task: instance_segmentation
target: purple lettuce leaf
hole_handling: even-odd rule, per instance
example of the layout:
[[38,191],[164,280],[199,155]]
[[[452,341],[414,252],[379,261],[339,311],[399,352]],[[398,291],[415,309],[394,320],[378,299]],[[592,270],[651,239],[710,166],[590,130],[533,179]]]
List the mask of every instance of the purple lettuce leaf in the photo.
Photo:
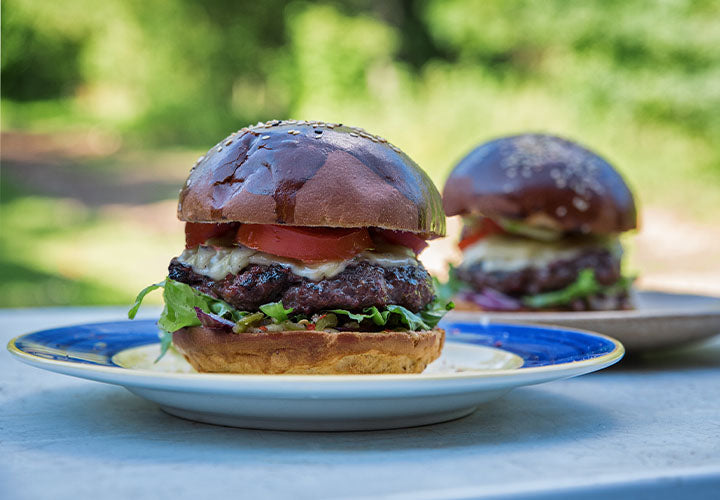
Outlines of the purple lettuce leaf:
[[486,310],[493,311],[515,311],[520,310],[524,307],[520,301],[491,288],[484,288],[481,292],[467,291],[462,291],[458,293],[459,299],[464,301],[471,302]]
[[199,307],[194,307],[195,311],[202,326],[211,329],[227,331],[231,331],[235,324],[233,321],[225,319],[223,317],[213,313],[208,313],[204,311]]

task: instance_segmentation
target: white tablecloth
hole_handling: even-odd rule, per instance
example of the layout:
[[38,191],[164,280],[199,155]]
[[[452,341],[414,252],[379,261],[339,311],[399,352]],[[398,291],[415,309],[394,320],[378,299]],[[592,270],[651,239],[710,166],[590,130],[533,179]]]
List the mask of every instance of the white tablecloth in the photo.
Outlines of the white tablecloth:
[[[306,433],[276,432],[217,427],[176,419],[119,387],[59,375],[22,364],[5,351],[0,354],[0,499],[123,499],[166,498],[176,500],[247,498],[389,498],[393,499],[456,498],[650,498],[720,498],[720,337],[704,344],[661,356],[625,360],[615,367],[580,378],[516,390],[463,419],[453,422],[403,430],[345,433]],[[0,310],[0,340],[5,343],[18,334],[55,326],[124,318],[124,308],[66,308],[54,309]]]

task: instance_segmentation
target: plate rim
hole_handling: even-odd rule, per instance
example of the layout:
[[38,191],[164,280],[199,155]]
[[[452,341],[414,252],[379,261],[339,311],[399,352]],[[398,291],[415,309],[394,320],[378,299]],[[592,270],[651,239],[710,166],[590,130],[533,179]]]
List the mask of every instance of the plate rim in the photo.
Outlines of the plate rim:
[[[569,371],[586,368],[602,369],[619,361],[625,354],[625,348],[619,340],[603,334],[579,328],[511,321],[489,322],[495,325],[504,325],[528,327],[566,332],[570,331],[604,339],[613,345],[612,351],[593,358],[534,367],[520,367],[512,369],[478,370],[444,374],[384,374],[342,375],[262,374],[186,373],[173,373],[116,366],[106,366],[46,358],[25,352],[16,346],[16,342],[22,338],[48,329],[30,332],[13,337],[6,346],[7,350],[18,359],[28,364],[42,368],[49,367],[63,367],[84,372],[119,376],[129,382],[134,379],[139,380],[147,377],[168,381],[214,381],[218,383],[239,382],[247,382],[257,384],[281,382],[298,383],[308,382],[326,384],[370,382],[386,381],[391,382],[420,381],[424,382],[498,378],[507,379],[529,375]],[[68,325],[57,328],[70,328],[74,326],[85,326],[93,323]],[[111,383],[125,385],[119,380]],[[502,347],[484,346],[502,350]],[[480,322],[465,322],[476,325]],[[118,321],[96,323],[117,323]],[[454,341],[446,337],[446,342]]]

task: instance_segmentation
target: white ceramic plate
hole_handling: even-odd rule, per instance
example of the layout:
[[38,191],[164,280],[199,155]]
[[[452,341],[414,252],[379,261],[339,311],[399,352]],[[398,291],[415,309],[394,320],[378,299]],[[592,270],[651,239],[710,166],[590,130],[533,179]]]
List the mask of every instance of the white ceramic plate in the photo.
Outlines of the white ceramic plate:
[[636,309],[628,311],[564,312],[546,312],[494,313],[459,311],[451,311],[446,317],[451,321],[477,322],[498,321],[525,322],[535,324],[549,324],[573,328],[592,330],[612,337],[620,341],[629,352],[638,352],[676,347],[683,344],[708,338],[720,333],[720,298],[700,295],[678,294],[650,291],[638,291],[635,296]]
[[27,334],[12,340],[7,347],[11,353],[30,365],[60,373],[123,386],[136,395],[156,403],[169,414],[206,423],[252,428],[292,430],[365,430],[416,426],[459,418],[473,412],[479,404],[498,397],[517,387],[580,375],[601,369],[618,361],[625,352],[621,344],[607,337],[572,329],[536,326],[445,322],[447,341],[442,357],[420,375],[368,375],[334,376],[198,374],[178,355],[170,355],[157,364],[152,363],[159,351],[157,328],[152,320],[77,325]]

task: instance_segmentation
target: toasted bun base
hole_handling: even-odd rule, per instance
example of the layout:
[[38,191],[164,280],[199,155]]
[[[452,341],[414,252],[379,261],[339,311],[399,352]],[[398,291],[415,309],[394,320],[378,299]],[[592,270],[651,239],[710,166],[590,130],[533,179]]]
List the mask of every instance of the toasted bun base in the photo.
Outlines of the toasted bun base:
[[199,326],[180,329],[173,334],[173,343],[195,369],[200,372],[251,374],[393,374],[422,372],[430,362],[438,358],[444,343],[445,332],[441,329],[413,332],[352,332],[294,331],[251,333],[228,333]]

